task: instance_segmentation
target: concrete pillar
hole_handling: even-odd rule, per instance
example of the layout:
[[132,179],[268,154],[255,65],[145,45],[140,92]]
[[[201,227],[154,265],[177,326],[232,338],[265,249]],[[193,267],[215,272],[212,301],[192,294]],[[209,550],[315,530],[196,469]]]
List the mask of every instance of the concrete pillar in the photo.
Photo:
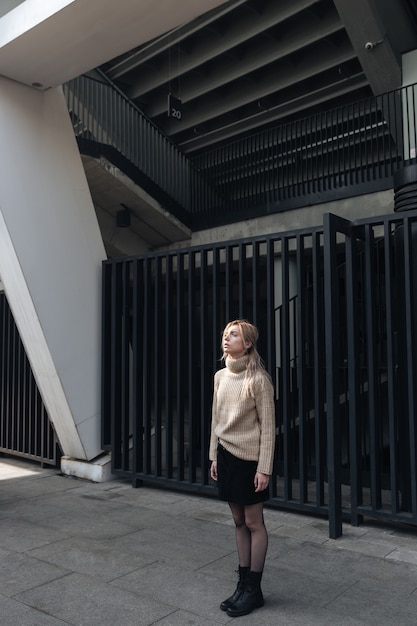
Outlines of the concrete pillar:
[[65,455],[82,460],[89,460],[100,454],[101,263],[106,256],[90,194],[61,88],[54,88],[43,92],[0,77],[0,277],[39,389]]

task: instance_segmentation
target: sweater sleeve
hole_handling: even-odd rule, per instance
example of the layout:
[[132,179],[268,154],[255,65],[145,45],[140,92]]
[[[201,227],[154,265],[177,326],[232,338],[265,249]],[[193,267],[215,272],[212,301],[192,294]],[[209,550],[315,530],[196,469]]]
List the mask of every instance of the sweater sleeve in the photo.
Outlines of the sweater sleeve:
[[255,385],[255,397],[256,409],[260,426],[260,450],[257,471],[261,473],[271,475],[273,470],[273,465],[276,435],[274,391],[273,386],[267,378],[263,376],[263,379],[258,379]]
[[214,377],[214,385],[212,407],[211,435],[210,439],[209,454],[209,460],[213,461],[217,460],[217,437],[214,432],[218,421],[217,410],[217,391],[219,383],[219,372],[217,372]]

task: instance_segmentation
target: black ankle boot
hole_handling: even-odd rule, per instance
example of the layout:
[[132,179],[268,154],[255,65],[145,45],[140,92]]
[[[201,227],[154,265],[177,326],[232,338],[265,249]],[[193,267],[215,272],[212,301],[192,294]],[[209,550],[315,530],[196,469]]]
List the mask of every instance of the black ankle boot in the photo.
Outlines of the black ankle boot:
[[239,577],[236,589],[232,595],[221,603],[220,607],[222,611],[225,611],[235,603],[240,596],[243,591],[245,580],[248,573],[250,569],[249,567],[243,567],[239,566],[237,572]]
[[264,604],[264,600],[260,585],[262,574],[262,572],[256,572],[250,571],[247,575],[243,591],[236,600],[227,610],[227,614],[232,617],[242,616],[251,613],[256,608],[261,608]]

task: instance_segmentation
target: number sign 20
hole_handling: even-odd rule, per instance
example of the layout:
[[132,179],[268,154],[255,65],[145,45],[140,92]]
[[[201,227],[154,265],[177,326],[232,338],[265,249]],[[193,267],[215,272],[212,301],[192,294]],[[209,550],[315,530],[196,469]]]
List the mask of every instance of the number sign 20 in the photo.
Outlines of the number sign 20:
[[168,96],[168,117],[171,117],[181,121],[182,118],[182,102],[180,99],[176,98],[170,94]]

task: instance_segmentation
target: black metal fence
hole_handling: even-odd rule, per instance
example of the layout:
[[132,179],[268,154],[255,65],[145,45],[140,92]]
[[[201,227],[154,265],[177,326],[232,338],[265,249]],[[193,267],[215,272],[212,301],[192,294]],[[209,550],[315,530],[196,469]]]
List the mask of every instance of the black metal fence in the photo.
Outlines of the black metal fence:
[[59,462],[60,456],[57,438],[50,422],[43,403],[8,303],[4,293],[0,293],[0,452],[23,457],[38,461],[42,464],[57,466]]
[[208,453],[213,373],[220,367],[220,334],[226,322],[237,317],[249,318],[260,328],[260,351],[274,380],[276,392],[276,460],[271,488],[270,505],[329,516],[331,537],[340,535],[343,514],[356,525],[364,515],[417,524],[415,407],[416,371],[416,261],[413,243],[417,233],[416,213],[405,217],[398,214],[355,224],[329,215],[323,227],[105,262],[103,271],[103,445],[112,452],[113,472],[129,477],[134,485],[144,482],[214,495],[215,489],[209,478]]
[[403,165],[416,157],[417,133],[417,86],[413,85],[274,127],[197,155],[185,155],[120,92],[110,84],[82,76],[66,84],[64,90],[80,149],[89,153],[107,156],[161,202],[164,207],[195,230],[260,215],[392,187],[392,175]]
[[416,425],[416,383],[417,261],[416,252],[417,218],[414,212],[404,216],[388,216],[353,224],[334,216],[327,216],[325,224],[326,253],[325,266],[326,365],[328,440],[329,493],[329,516],[332,536],[341,533],[341,516],[344,505],[349,512],[352,522],[356,524],[365,516],[417,524]]

